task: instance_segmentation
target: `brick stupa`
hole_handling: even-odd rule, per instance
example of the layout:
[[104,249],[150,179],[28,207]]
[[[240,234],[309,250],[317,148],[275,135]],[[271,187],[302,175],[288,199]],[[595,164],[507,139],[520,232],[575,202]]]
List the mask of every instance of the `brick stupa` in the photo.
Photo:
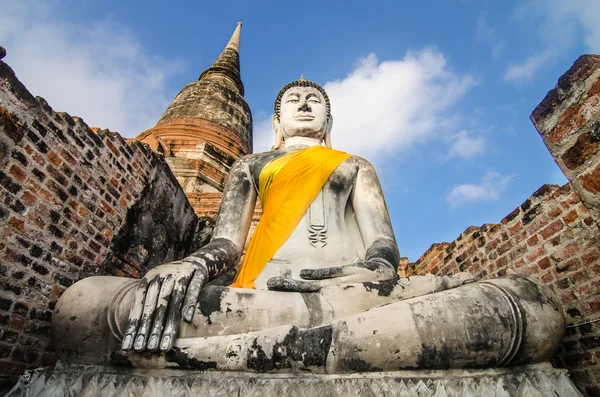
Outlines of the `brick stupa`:
[[240,75],[239,43],[242,23],[238,22],[236,29],[225,48],[213,65],[201,73],[199,79],[188,84],[181,90],[159,120],[156,126],[141,133],[135,139],[149,145],[155,151],[162,153],[199,216],[215,217],[228,172],[233,162],[242,156],[252,152],[252,117],[250,109],[244,98],[244,88]]

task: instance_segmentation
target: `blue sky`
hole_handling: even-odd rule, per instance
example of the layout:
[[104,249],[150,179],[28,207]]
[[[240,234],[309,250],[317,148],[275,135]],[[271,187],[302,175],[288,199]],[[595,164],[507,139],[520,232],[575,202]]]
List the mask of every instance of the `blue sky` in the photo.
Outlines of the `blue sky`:
[[154,125],[179,90],[212,64],[227,42],[239,18],[244,22],[241,38],[241,65],[247,100],[253,112],[255,151],[269,149],[271,142],[270,120],[273,100],[281,86],[303,75],[325,86],[332,100],[334,147],[368,158],[378,169],[402,255],[415,260],[434,242],[453,241],[467,226],[498,222],[543,184],[567,182],[529,120],[529,114],[580,54],[600,51],[600,0],[441,1],[297,1],[139,1],[0,0],[0,45],[7,49],[6,61],[32,93],[46,98],[54,109],[82,117],[89,125],[112,129],[129,138]]

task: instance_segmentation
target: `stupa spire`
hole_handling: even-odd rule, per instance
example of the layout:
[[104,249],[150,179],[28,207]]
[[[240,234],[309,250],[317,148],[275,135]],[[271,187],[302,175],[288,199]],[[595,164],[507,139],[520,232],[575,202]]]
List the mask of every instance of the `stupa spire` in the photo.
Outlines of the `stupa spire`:
[[242,25],[242,21],[240,20],[237,24],[236,28],[226,47],[224,48],[229,48],[234,50],[238,52],[239,53],[240,34]]
[[229,87],[237,91],[240,95],[244,96],[244,88],[241,80],[240,69],[239,51],[240,41],[240,34],[242,25],[242,21],[239,21],[229,41],[223,51],[212,66],[200,74],[199,80],[203,80],[207,79],[223,83]]

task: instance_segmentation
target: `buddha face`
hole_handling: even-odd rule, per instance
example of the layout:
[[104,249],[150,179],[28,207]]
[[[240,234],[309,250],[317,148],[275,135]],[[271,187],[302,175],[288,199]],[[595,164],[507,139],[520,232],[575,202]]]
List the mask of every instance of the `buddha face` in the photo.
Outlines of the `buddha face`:
[[285,92],[281,100],[280,115],[278,123],[274,120],[274,126],[277,131],[278,127],[284,139],[295,136],[307,137],[323,139],[328,125],[326,102],[324,97],[318,89],[311,87],[292,87]]

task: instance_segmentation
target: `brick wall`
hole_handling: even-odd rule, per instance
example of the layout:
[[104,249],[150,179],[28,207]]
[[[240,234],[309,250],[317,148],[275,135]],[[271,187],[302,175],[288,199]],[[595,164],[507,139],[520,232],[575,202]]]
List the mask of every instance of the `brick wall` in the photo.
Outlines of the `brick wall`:
[[[32,96],[5,63],[0,61],[0,391],[7,387],[27,368],[51,365],[56,361],[49,340],[49,322],[55,303],[64,290],[77,280],[91,275],[108,274],[138,277],[145,267],[187,254],[177,247],[190,246],[197,219],[183,192],[164,161],[138,142],[127,144],[121,136],[106,130],[95,133],[80,119],[54,112],[42,98]],[[163,217],[170,217],[159,223],[179,230],[175,232],[144,221],[159,206],[165,208]],[[127,230],[131,227],[141,228],[148,238],[128,245]],[[169,242],[175,249],[167,250],[156,244],[171,235]]]
[[556,162],[571,182],[596,221],[600,223],[600,157],[599,153],[600,131],[600,55],[583,55],[574,64],[559,80],[557,86],[549,92],[532,113],[531,119]]
[[514,273],[532,277],[551,288],[562,301],[567,322],[566,336],[560,351],[555,359],[555,365],[569,369],[574,382],[586,396],[600,396],[600,152],[600,56],[587,55],[579,58],[533,112],[531,118],[557,163],[571,182],[563,187],[544,185],[520,206],[508,215],[498,224],[487,224],[480,227],[468,227],[454,242],[433,244],[415,263],[402,262],[399,273],[406,276],[428,272],[443,275],[467,270],[480,279],[492,278],[509,273]]
[[600,308],[600,231],[576,192],[568,184],[562,187],[554,185],[545,185],[507,216],[498,224],[487,224],[480,227],[469,227],[452,243],[433,244],[416,262],[405,264],[401,270],[406,275],[429,273],[443,275],[466,271],[471,273],[478,279],[492,278],[510,273],[529,276],[550,287],[562,301],[568,326],[565,341],[555,362],[558,366],[569,368],[574,382],[581,388],[589,387],[593,395],[594,386],[600,383],[600,323],[585,323],[597,319]]

